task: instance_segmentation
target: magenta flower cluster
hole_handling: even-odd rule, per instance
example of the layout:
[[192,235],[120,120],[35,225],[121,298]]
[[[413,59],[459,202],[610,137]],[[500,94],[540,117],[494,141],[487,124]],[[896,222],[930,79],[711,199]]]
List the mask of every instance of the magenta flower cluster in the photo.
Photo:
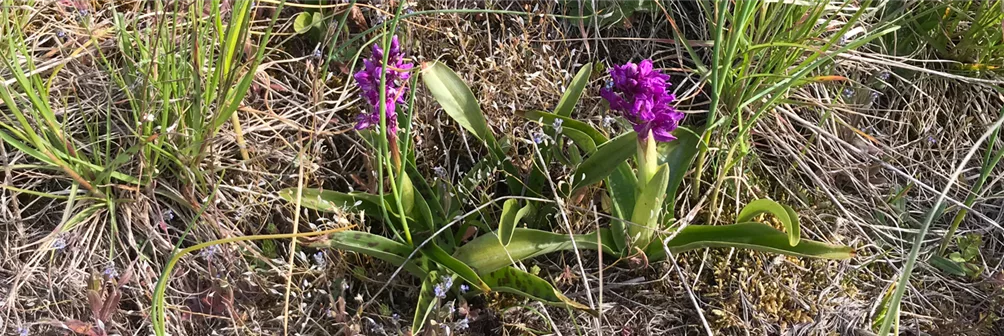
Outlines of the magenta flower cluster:
[[653,68],[652,60],[644,60],[638,64],[629,63],[611,68],[609,72],[613,81],[601,90],[601,96],[607,100],[612,110],[618,111],[633,124],[634,129],[642,139],[651,131],[654,139],[661,142],[666,142],[676,139],[672,134],[683,118],[684,114],[675,110],[670,104],[675,100],[675,96],[667,92],[669,76]]
[[363,60],[364,68],[353,75],[359,85],[363,98],[368,104],[368,112],[357,115],[357,124],[355,128],[359,130],[378,126],[380,122],[379,106],[380,94],[379,90],[382,73],[386,72],[385,86],[386,118],[389,134],[396,134],[398,128],[397,123],[396,104],[405,103],[407,87],[404,86],[409,78],[413,64],[405,62],[397,36],[393,36],[388,52],[388,67],[382,66],[384,50],[374,43],[371,57]]

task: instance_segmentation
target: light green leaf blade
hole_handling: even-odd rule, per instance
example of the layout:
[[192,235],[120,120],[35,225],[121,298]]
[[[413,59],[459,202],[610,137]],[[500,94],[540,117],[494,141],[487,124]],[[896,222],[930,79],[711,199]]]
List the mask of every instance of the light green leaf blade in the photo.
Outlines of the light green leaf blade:
[[637,198],[632,217],[633,225],[628,225],[628,239],[634,242],[634,246],[637,246],[643,249],[648,246],[654,232],[653,230],[657,229],[659,217],[662,213],[661,209],[662,207],[669,178],[669,167],[666,165],[661,165],[647,185],[644,186]]
[[508,245],[512,237],[512,231],[516,228],[517,222],[516,215],[519,210],[517,209],[519,201],[518,199],[509,199],[504,202],[498,230],[498,236],[502,245]]
[[[402,265],[413,250],[405,245],[381,236],[366,232],[358,231],[340,231],[328,235],[322,238],[309,241],[306,245],[315,248],[332,248],[340,250],[351,251],[379,259],[390,263],[396,266]],[[411,260],[405,266],[405,270],[419,277],[424,277],[427,272],[420,267],[415,260]]]
[[749,222],[756,216],[763,213],[769,213],[773,215],[782,223],[785,228],[789,238],[789,244],[792,246],[798,245],[800,238],[800,230],[797,215],[791,208],[782,205],[770,199],[759,199],[749,203],[742,209],[737,217],[736,222]]
[[589,80],[592,69],[592,63],[587,63],[582,66],[573,79],[570,85],[563,95],[554,111],[554,114],[559,116],[570,117],[575,106],[579,100],[584,89]]
[[[325,212],[333,212],[341,210],[352,210],[354,209],[363,210],[369,214],[376,215],[380,213],[380,197],[377,195],[359,192],[345,193],[335,191],[312,188],[304,188],[302,191],[301,202],[301,206],[307,208]],[[292,203],[296,203],[296,194],[297,188],[288,188],[280,191],[279,196],[285,200]],[[388,210],[393,208],[388,206]]]
[[297,34],[301,34],[307,32],[311,27],[313,23],[313,18],[311,14],[307,12],[301,12],[294,17],[294,22],[293,24],[294,30]]
[[477,100],[471,90],[455,72],[445,65],[439,62],[423,64],[422,78],[426,86],[435,99],[452,118],[459,124],[473,134],[479,139],[488,145],[491,150],[497,150],[497,143],[484,117]]
[[572,300],[566,297],[545,280],[531,274],[512,267],[505,267],[485,275],[485,281],[496,291],[509,293],[523,296],[552,305],[577,309],[586,311],[594,315],[597,313],[587,306]]
[[[766,224],[750,222],[723,226],[691,225],[685,228],[667,244],[673,254],[701,248],[714,247],[732,247],[784,254],[793,256],[832,259],[849,259],[855,255],[854,248],[807,240],[802,241],[797,245],[791,247],[787,234]],[[661,244],[655,243],[650,245],[646,252],[650,260],[659,260],[665,257],[665,252]]]
[[572,143],[576,145],[580,148],[587,154],[591,154],[596,151],[596,143],[590,136],[583,132],[576,129],[570,128],[564,128],[562,134],[564,135],[572,140]]
[[[507,246],[503,246],[496,236],[497,232],[482,235],[474,239],[458,249],[454,254],[457,259],[469,266],[482,276],[519,261],[556,251],[569,250],[573,248],[572,237],[566,234],[560,234],[539,230],[518,228],[513,230],[512,238]],[[575,245],[580,249],[597,250],[597,232],[585,235],[574,235]],[[609,230],[601,230],[603,244],[602,249],[607,253],[613,254],[616,250],[607,244],[613,240]]]
[[435,294],[434,288],[439,280],[438,272],[432,271],[423,280],[416,308],[411,330],[411,335],[418,335],[424,326],[435,307],[438,299]]
[[637,143],[637,133],[633,132],[629,132],[615,138],[599,146],[595,152],[578,165],[572,174],[572,191],[590,185],[605,179],[612,174],[617,168],[622,163],[629,157],[635,154]]
[[948,274],[959,276],[965,276],[966,272],[964,268],[957,262],[937,255],[935,255],[930,258],[929,262],[931,265]]
[[674,216],[676,203],[677,191],[685,176],[696,156],[701,142],[698,133],[684,127],[680,127],[672,133],[678,138],[676,140],[666,143],[658,148],[659,152],[659,164],[665,164],[669,165],[670,172],[669,181],[666,191],[666,212],[671,219]]
[[470,266],[455,258],[447,253],[435,243],[430,243],[421,248],[423,255],[440,265],[449,269],[455,273],[461,278],[477,287],[481,290],[486,292],[492,290]]

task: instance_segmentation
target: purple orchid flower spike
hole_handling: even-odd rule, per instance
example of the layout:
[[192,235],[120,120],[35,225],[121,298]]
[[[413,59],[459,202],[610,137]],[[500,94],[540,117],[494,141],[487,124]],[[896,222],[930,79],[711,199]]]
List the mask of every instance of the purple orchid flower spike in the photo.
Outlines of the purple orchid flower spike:
[[672,134],[684,117],[683,113],[677,111],[671,105],[675,100],[675,96],[667,92],[669,76],[654,68],[651,60],[644,60],[638,64],[630,63],[614,67],[609,70],[612,80],[608,85],[601,90],[601,96],[608,101],[611,109],[619,112],[633,124],[633,128],[639,135],[639,139],[645,139],[650,132],[655,140],[661,142],[668,142],[676,139]]
[[398,131],[396,108],[398,103],[405,103],[407,89],[404,85],[408,81],[413,64],[405,62],[398,38],[394,36],[391,41],[387,55],[387,66],[383,66],[384,50],[374,43],[371,57],[363,60],[364,68],[353,75],[359,85],[361,93],[368,106],[368,112],[361,114],[357,117],[357,124],[355,128],[359,130],[378,126],[380,118],[379,108],[380,91],[379,93],[381,75],[386,72],[385,92],[386,117],[389,134],[394,135]]

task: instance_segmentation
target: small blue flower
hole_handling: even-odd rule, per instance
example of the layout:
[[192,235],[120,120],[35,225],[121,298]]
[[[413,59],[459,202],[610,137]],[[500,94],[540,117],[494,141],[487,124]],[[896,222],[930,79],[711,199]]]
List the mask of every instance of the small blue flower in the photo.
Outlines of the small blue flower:
[[542,132],[537,131],[539,132],[534,132],[532,135],[532,141],[536,144],[542,144],[547,140],[550,138],[544,133]]
[[890,77],[890,73],[888,72],[883,72],[879,74],[878,78],[883,81],[887,81]]
[[66,36],[66,33],[63,31],[61,30],[57,32],[57,37],[62,38]]
[[553,122],[552,126],[557,134],[559,134],[563,131],[562,130],[563,119],[555,119]]
[[446,297],[446,289],[441,285],[443,284],[436,284],[434,288],[434,293],[437,298],[441,299],[445,299]]
[[110,278],[114,278],[119,276],[119,274],[117,270],[114,265],[115,264],[110,264],[103,270],[102,274],[107,277]]
[[207,247],[200,251],[199,255],[204,258],[209,259],[216,255],[219,251],[219,247],[217,245],[214,245]]
[[443,180],[447,180],[447,172],[445,168],[441,166],[438,166],[433,168],[435,175],[439,178]]
[[446,289],[452,288],[453,282],[453,281],[452,277],[448,276],[442,276],[441,279],[443,282],[444,287],[448,288]]
[[613,124],[614,124],[616,120],[612,117],[608,115],[609,116],[604,116],[603,121],[602,119],[602,124],[604,128],[611,128]]
[[464,293],[468,292],[469,290],[469,286],[466,284],[462,284],[460,287],[461,292]]
[[66,240],[61,237],[57,237],[52,243],[51,247],[54,249],[59,250],[64,249],[67,245]]
[[845,88],[843,91],[843,96],[846,98],[851,98],[854,94],[854,90],[850,88]]
[[17,327],[17,334],[20,336],[27,336],[29,331],[30,330],[26,327],[21,326]]
[[175,218],[175,214],[174,213],[171,209],[167,209],[162,215],[162,219],[164,222],[168,222],[174,219]]
[[312,57],[317,58],[315,59],[319,59],[322,57],[321,50],[319,49],[315,49],[313,52]]
[[469,326],[469,320],[466,316],[465,318],[457,322],[456,330],[464,330],[468,328]]
[[874,101],[878,100],[879,96],[880,98],[880,93],[875,91],[872,91],[871,94],[871,100]]
[[319,251],[312,256],[315,262],[320,268],[324,268],[326,265],[326,260],[323,253]]
[[932,136],[928,136],[927,139],[929,143],[934,144],[938,141]]

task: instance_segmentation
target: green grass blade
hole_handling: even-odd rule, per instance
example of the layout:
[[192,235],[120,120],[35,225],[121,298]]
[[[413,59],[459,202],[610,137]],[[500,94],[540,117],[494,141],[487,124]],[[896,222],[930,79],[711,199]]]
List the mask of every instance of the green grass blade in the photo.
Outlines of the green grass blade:
[[582,66],[573,79],[571,84],[563,95],[554,111],[554,114],[559,116],[570,117],[573,110],[580,98],[586,84],[588,84],[590,75],[592,71],[592,63],[587,63]]
[[[699,225],[689,225],[666,244],[673,254],[701,248],[717,247],[740,248],[803,257],[831,259],[847,259],[854,256],[854,248],[807,240],[803,240],[797,245],[791,247],[787,234],[770,226],[760,223],[743,223],[739,224],[717,226]],[[651,244],[647,250],[647,254],[650,260],[659,260],[665,257],[665,252],[661,244]]]

